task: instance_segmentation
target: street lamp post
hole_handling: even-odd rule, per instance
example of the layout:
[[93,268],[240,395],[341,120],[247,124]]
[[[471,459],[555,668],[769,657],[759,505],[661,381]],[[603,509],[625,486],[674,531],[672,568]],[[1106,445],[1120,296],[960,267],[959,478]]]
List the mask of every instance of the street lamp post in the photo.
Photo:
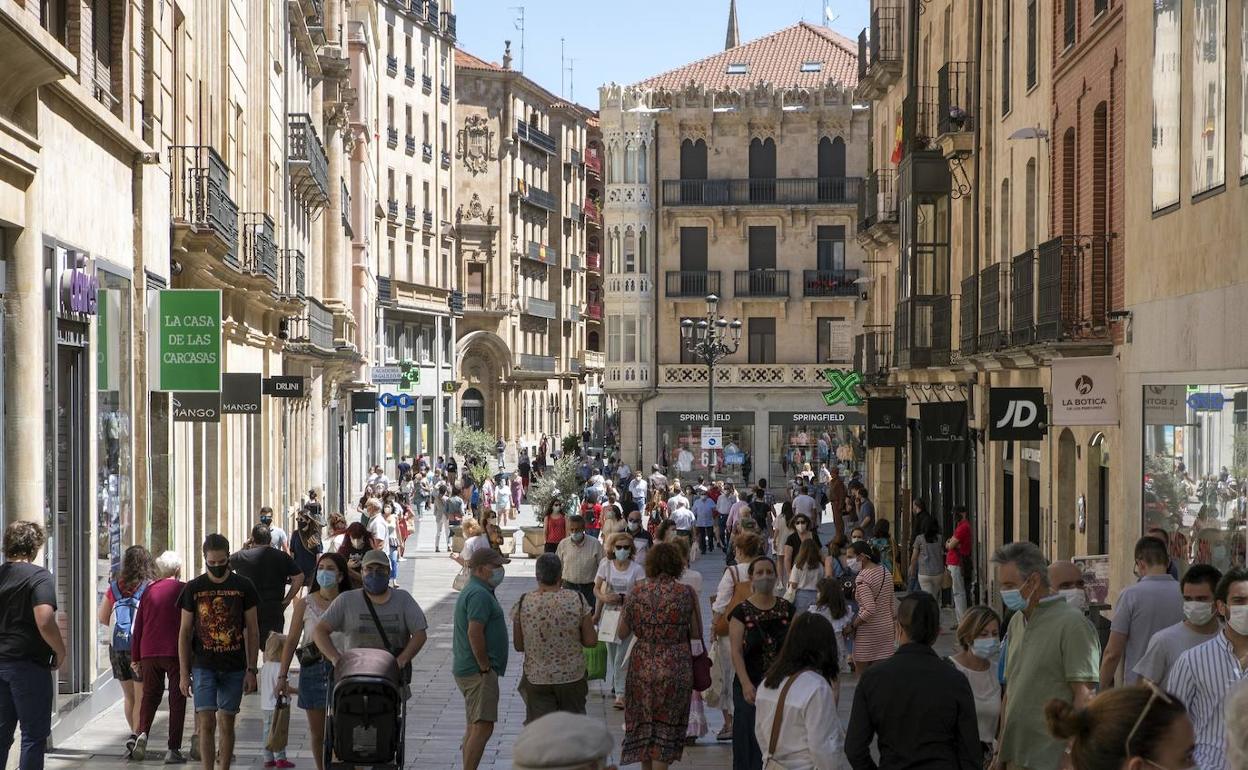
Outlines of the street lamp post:
[[[696,321],[688,318],[681,321],[681,337],[686,350],[698,361],[706,364],[708,368],[708,424],[713,428],[716,422],[714,403],[715,382],[714,367],[722,359],[735,353],[739,349],[742,324],[740,320],[735,318],[730,322],[718,313],[718,297],[712,293],[706,297],[706,316]],[[709,464],[709,476],[712,481],[715,476],[714,456]]]

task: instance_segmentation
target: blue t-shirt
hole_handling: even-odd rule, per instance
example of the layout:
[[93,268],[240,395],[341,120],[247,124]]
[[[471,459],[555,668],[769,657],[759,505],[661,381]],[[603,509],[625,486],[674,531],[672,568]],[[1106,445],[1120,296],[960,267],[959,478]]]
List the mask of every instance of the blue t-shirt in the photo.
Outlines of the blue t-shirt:
[[459,595],[454,611],[453,648],[453,675],[462,677],[473,676],[480,672],[479,665],[472,651],[468,635],[468,626],[471,621],[478,621],[484,625],[487,654],[491,667],[501,677],[505,675],[508,656],[508,636],[505,617],[502,608],[488,584],[473,575]]

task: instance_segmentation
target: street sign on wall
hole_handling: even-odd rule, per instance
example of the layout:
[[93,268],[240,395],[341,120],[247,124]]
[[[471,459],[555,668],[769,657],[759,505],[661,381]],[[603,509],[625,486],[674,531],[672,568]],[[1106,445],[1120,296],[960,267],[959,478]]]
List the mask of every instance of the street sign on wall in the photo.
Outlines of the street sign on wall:
[[722,427],[703,426],[701,429],[701,448],[706,449],[718,449],[722,448],[723,438],[723,431]]
[[221,294],[219,290],[166,289],[149,291],[149,367],[150,389],[154,391],[219,392],[221,387],[221,345]]

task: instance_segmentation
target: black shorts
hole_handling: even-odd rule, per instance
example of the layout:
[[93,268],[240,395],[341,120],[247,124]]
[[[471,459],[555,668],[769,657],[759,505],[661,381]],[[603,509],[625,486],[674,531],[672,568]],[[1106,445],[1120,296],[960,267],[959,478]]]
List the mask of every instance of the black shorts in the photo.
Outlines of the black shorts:
[[114,678],[118,681],[140,681],[140,678],[131,667],[132,660],[130,651],[121,651],[110,648],[109,656]]

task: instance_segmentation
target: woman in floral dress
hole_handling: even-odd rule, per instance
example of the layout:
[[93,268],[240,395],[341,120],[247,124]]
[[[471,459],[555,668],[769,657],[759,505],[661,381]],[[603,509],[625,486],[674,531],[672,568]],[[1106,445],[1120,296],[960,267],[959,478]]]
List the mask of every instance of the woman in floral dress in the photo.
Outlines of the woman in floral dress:
[[637,584],[626,599],[619,626],[619,637],[635,634],[636,640],[631,656],[645,661],[645,666],[630,667],[625,687],[625,736],[620,765],[641,763],[643,770],[664,770],[682,757],[687,732],[692,689],[691,641],[701,639],[701,622],[696,595],[690,587],[678,582],[685,567],[676,546],[669,543],[655,543],[646,559],[647,580]]

